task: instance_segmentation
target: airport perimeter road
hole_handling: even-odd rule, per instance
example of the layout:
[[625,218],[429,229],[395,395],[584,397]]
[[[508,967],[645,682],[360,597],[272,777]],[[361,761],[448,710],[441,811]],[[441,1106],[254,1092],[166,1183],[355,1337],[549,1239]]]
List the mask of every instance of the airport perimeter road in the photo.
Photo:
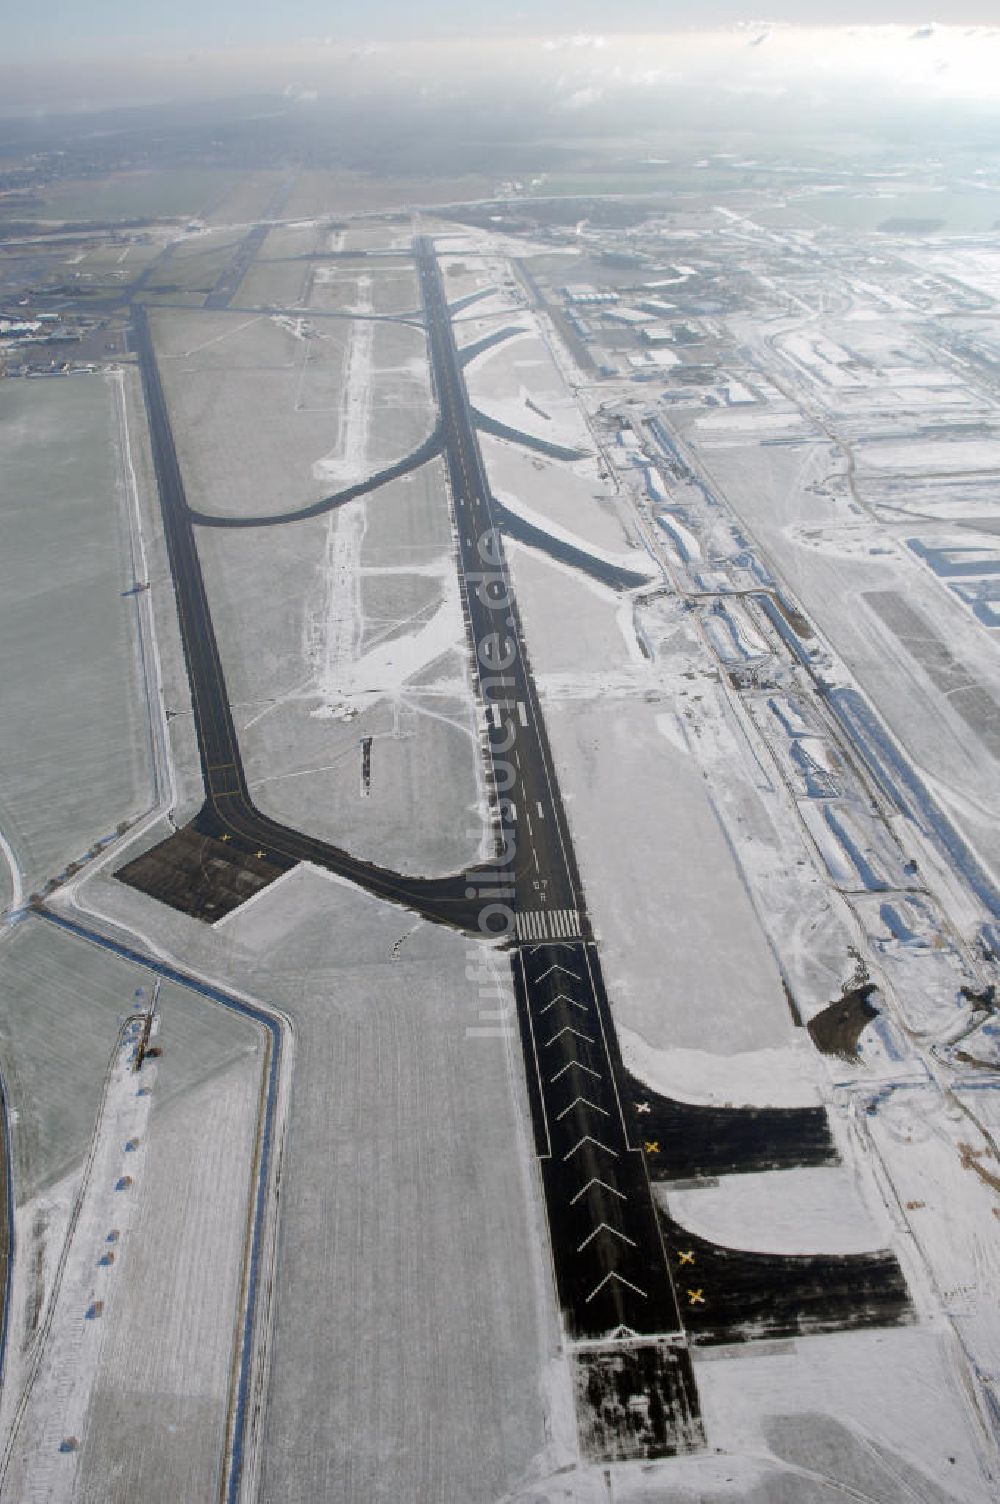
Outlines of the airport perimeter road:
[[645,1164],[643,1142],[635,1140],[620,1083],[624,1074],[595,944],[589,937],[582,891],[550,751],[529,665],[436,256],[429,239],[419,238],[415,245],[455,518],[467,623],[477,662],[503,850],[494,887],[479,877],[484,930],[499,926],[505,906],[511,915],[515,985],[536,1144],[542,1170],[555,1269],[561,1304],[573,1336],[599,1339],[624,1329],[638,1335],[675,1335],[691,1414],[698,1412],[693,1380],[682,1345],[682,1323]]

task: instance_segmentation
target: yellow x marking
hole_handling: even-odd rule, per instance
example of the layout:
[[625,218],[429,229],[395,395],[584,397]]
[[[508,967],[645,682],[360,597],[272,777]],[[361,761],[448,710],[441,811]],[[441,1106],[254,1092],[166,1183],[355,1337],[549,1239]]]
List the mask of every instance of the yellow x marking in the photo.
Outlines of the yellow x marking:
[[692,1306],[700,1304],[705,1304],[705,1300],[702,1288],[696,1289],[687,1289],[688,1303]]
[[659,1144],[657,1140],[645,1140],[645,1152],[648,1154],[659,1154]]
[[678,1250],[679,1266],[692,1265],[695,1263],[695,1255],[693,1250],[682,1251]]
[[230,839],[229,833],[221,833],[220,840],[227,843]]

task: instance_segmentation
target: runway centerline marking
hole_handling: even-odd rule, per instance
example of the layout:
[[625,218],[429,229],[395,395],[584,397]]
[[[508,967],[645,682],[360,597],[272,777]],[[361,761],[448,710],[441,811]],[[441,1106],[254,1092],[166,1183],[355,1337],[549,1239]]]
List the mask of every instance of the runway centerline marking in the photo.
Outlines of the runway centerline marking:
[[578,1246],[577,1252],[581,1252],[588,1244],[602,1232],[606,1232],[635,1247],[637,1246],[635,1241],[617,1229],[602,1221]]
[[595,1186],[599,1186],[604,1190],[624,1201],[628,1198],[620,1191],[597,1177],[593,1177],[570,1199],[570,1205],[574,1205]]
[[560,1111],[557,1115],[556,1121],[559,1121],[580,1104],[609,1117],[609,1114],[606,1109],[592,1102],[580,1094],[573,1101]]
[[647,1292],[619,1274],[615,1271],[610,1271],[586,1297],[587,1304],[612,1280],[629,1287],[642,1298],[647,1298]]
[[614,1158],[619,1158],[618,1152],[601,1141],[588,1134],[583,1136],[563,1157],[564,1161],[571,1159],[585,1143],[589,1143],[603,1150]]
[[574,1059],[565,1064],[555,1075],[550,1078],[550,1084],[554,1084],[558,1080],[568,1071],[574,1067],[576,1067],[588,1073],[596,1079],[601,1079],[601,1074],[597,1071],[579,1061]]
[[552,1008],[556,1006],[561,1002],[566,1003],[580,1010],[585,1012],[589,1011],[587,1005],[579,1001],[561,993],[549,1001],[543,1008],[539,1010],[539,1016],[543,1015]]
[[577,973],[573,972],[555,962],[544,972],[535,979],[536,983],[543,981],[554,972],[560,972],[565,975],[570,977],[577,981],[582,981]]
[[546,1048],[554,1044],[567,1033],[571,1034],[580,1039],[590,1044],[595,1042],[592,1037],[582,1033],[570,1025],[565,1025],[562,1029],[555,1034],[547,1043]]

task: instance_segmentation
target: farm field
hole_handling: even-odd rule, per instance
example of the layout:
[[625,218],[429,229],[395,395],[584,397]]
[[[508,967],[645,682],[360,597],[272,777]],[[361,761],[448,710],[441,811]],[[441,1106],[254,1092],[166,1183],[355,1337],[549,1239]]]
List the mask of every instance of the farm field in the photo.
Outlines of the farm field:
[[209,168],[179,168],[166,171],[132,171],[112,174],[96,181],[58,183],[45,191],[41,217],[54,220],[87,221],[141,220],[164,217],[197,217],[207,214],[231,192],[238,179],[238,173]]
[[[149,1006],[151,975],[34,919],[4,951],[3,984],[33,1005],[31,1029],[8,1011],[6,1057],[21,1064],[7,1079],[18,1113],[15,1137],[18,1241],[31,1255],[19,1260],[13,1287],[4,1405],[6,1415],[24,1387],[13,1450],[0,1487],[0,1497],[14,1499],[52,1477],[60,1425],[87,1435],[80,1457],[82,1497],[120,1500],[175,1497],[175,1478],[186,1475],[192,1496],[221,1471],[261,1080],[262,1048],[257,1027],[170,984],[158,994],[152,1057],[136,1077],[132,1061],[137,1025],[126,1039],[121,1026]],[[119,1442],[122,1424],[141,1425],[148,1443],[123,1457]],[[24,1173],[25,1156],[41,1147],[64,1158]],[[100,1319],[90,1331],[82,1326],[84,1310],[96,1300]]]
[[[513,1036],[500,1029],[483,1035],[468,968],[493,970],[489,957],[466,941],[318,877],[294,876],[256,910],[225,925],[228,936],[297,972],[292,1013],[298,1044],[279,1255],[280,1270],[262,1486],[264,1497],[361,1496],[388,1503],[404,1494],[488,1502],[509,1491],[543,1448],[544,1380],[551,1342],[551,1299],[533,1241],[538,1209],[526,1162],[528,1130]],[[318,1371],[336,1376],[329,1385],[314,1382]],[[496,993],[479,1006],[497,1009]]]
[[[5,454],[3,503],[4,546],[0,553],[0,620],[7,649],[0,663],[0,690],[5,710],[0,722],[0,825],[13,850],[25,894],[57,874],[122,821],[140,814],[150,803],[149,733],[139,674],[134,600],[121,596],[134,583],[119,424],[117,385],[113,378],[89,375],[68,380],[0,383],[0,428]],[[5,863],[0,868],[0,892],[10,896],[10,877]]]

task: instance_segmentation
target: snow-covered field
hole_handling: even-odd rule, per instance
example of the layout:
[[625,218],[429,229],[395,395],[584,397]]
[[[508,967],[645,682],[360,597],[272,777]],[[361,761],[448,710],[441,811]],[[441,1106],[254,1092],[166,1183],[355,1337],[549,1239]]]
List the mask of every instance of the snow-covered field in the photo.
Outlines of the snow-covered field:
[[[177,1488],[194,1498],[222,1464],[263,1056],[256,1028],[170,985],[161,990],[152,1042],[163,1053],[136,1075],[131,1068],[138,1023],[122,1034],[125,1022],[149,1005],[150,975],[31,919],[4,949],[3,985],[14,988],[32,1027],[11,1015],[4,1065],[14,1130],[17,1247],[9,1322],[3,1406],[8,1450],[0,1498],[78,1497],[88,1499],[177,1498]],[[122,1426],[143,1431],[144,1447],[121,1448]]]
[[941,440],[929,443],[911,440],[904,443],[869,442],[859,446],[858,454],[862,470],[922,475],[987,472],[1000,472],[1000,439],[989,436],[981,438]]
[[[468,679],[448,509],[438,462],[322,518],[267,530],[202,530],[199,543],[249,783],[260,809],[385,865],[420,873],[457,871],[480,855],[483,827],[474,713]],[[362,738],[372,736],[370,787],[362,789]]]
[[[472,404],[491,418],[543,440],[570,448],[590,449],[592,438],[578,406],[569,393],[544,341],[538,334],[526,332],[490,349],[471,363],[467,370],[467,381]],[[476,305],[475,314],[481,313],[481,305]]]
[[697,763],[670,744],[657,731],[655,709],[642,701],[600,696],[559,706],[546,696],[543,703],[610,992],[618,1020],[654,1045],[710,1049],[724,1055],[784,1043],[792,1028],[779,973]]
[[952,244],[941,241],[932,248],[907,248],[906,258],[908,262],[940,273],[982,293],[993,300],[1000,299],[1000,250],[987,239],[976,237],[964,243]]
[[302,869],[211,937],[228,951],[226,966],[280,998],[293,1020],[297,1061],[282,1198],[276,1317],[265,1425],[262,1498],[487,1499],[506,1497],[547,1445],[545,1374],[557,1345],[539,1196],[529,1166],[530,1125],[504,958],[310,870]]
[[494,495],[506,506],[536,525],[551,529],[556,536],[586,545],[601,557],[613,559],[637,570],[648,562],[629,549],[616,496],[596,475],[592,461],[570,464],[530,453],[507,441],[484,435],[480,441]]
[[874,1217],[860,1197],[852,1177],[840,1165],[814,1169],[793,1169],[725,1176],[713,1184],[690,1189],[667,1188],[664,1199],[673,1217],[691,1232],[723,1246],[785,1254],[831,1253],[852,1254],[883,1246],[891,1236],[891,1225],[883,1207],[877,1209]]
[[[228,1016],[229,1055],[178,1093],[170,1094],[170,1052],[182,1031],[191,1038],[190,1013],[168,998],[157,1039],[166,1055],[154,1087],[141,1194],[122,1252],[121,1285],[105,1309],[108,1329],[93,1387],[80,1463],[87,1481],[79,1496],[94,1503],[107,1498],[163,1500],[198,1496],[208,1479],[219,1476],[232,1399],[231,1388],[263,1063],[261,1042],[252,1026]],[[122,1427],[143,1434],[145,1445],[122,1452]]]
[[227,516],[271,515],[297,510],[405,456],[426,438],[434,426],[423,334],[409,327],[366,320],[294,319],[235,313],[156,316],[153,327],[189,504],[204,513]]
[[[199,529],[198,542],[251,788],[260,808],[385,865],[425,873],[456,871],[479,856],[483,837],[480,780],[447,498],[437,462],[318,519],[259,530]],[[230,321],[216,332],[209,314],[209,343],[194,341],[220,404],[208,424],[191,413],[179,346],[188,335],[169,325],[161,347],[190,504],[221,515],[294,510],[366,476],[421,442],[434,424],[422,336],[416,330],[359,319],[323,332],[320,351],[271,322]],[[267,367],[271,348],[285,350],[287,379],[296,383],[305,431],[274,408],[274,371]],[[308,397],[315,369],[331,384],[329,404],[315,408]],[[377,273],[351,282],[354,295],[370,310]],[[361,742],[373,737],[371,786],[361,788]],[[326,345],[343,358],[329,366]],[[305,351],[296,374],[295,343]]]
[[[707,1471],[714,1499],[787,1499],[817,1504],[845,1495],[880,1501],[920,1499],[942,1504],[950,1500],[979,1504],[990,1496],[991,1481],[983,1466],[985,1450],[978,1427],[970,1423],[962,1392],[960,1356],[953,1338],[932,1329],[820,1336],[796,1343],[702,1353],[696,1367],[707,1427],[727,1439],[728,1458],[721,1478],[695,1458],[672,1473],[672,1497],[689,1504],[707,1497],[698,1479]],[[625,1499],[653,1500],[640,1486]]]
[[[0,382],[0,442],[3,448],[3,534],[0,549],[0,699],[0,768],[0,825],[18,867],[25,896],[84,854],[93,842],[112,833],[117,822],[139,814],[151,800],[147,728],[133,640],[134,603],[119,594],[134,583],[125,506],[124,458],[119,443],[118,383],[95,375],[67,381]],[[7,862],[0,856],[0,908],[9,901],[11,890]]]

